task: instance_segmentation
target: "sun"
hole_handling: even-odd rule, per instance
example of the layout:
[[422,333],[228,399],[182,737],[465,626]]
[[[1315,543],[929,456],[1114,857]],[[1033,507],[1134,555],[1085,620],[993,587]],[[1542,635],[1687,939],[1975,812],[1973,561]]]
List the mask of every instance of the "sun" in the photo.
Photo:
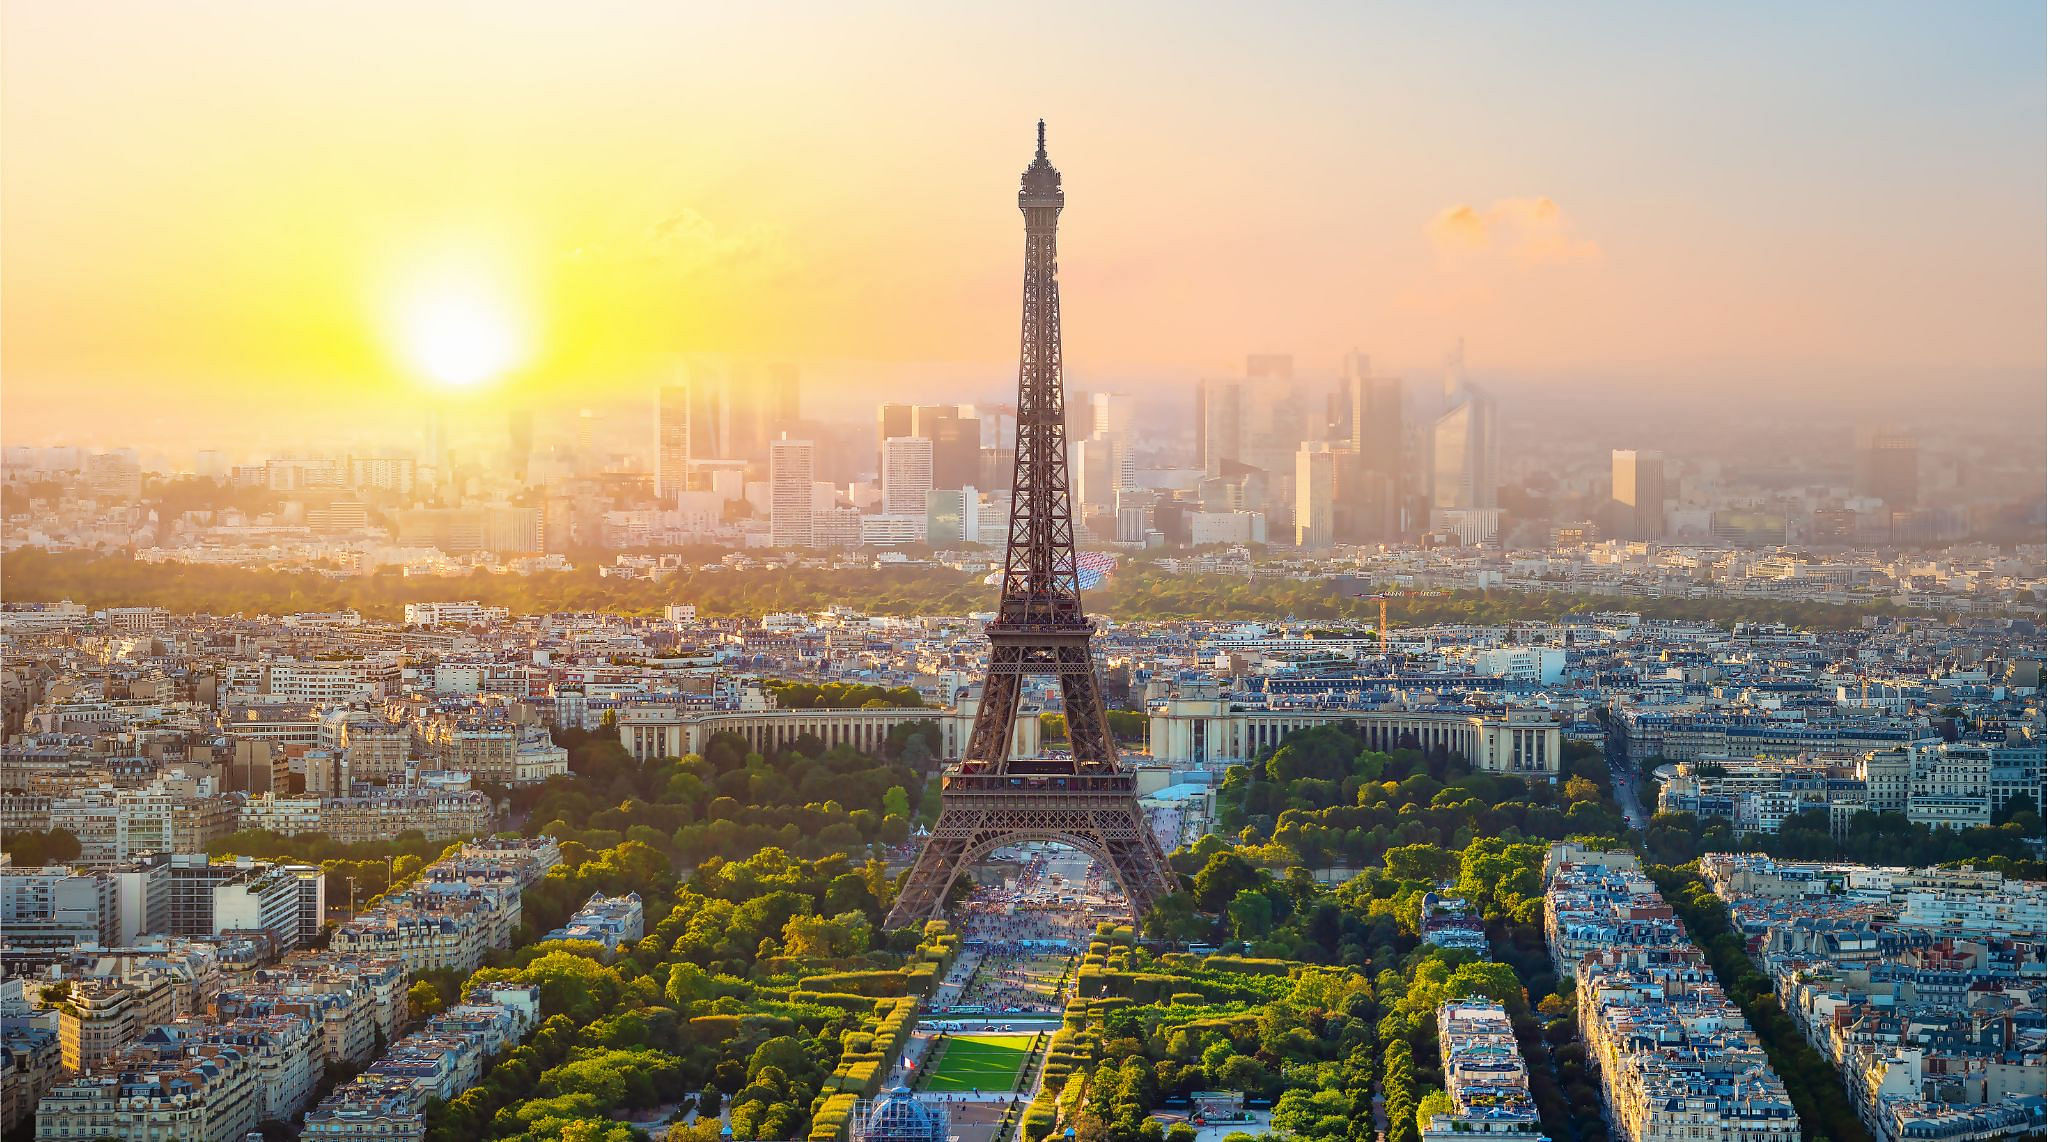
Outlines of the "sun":
[[447,389],[472,389],[499,379],[523,363],[529,351],[528,324],[504,279],[475,267],[440,267],[414,276],[393,300],[394,340],[408,367],[428,382]]

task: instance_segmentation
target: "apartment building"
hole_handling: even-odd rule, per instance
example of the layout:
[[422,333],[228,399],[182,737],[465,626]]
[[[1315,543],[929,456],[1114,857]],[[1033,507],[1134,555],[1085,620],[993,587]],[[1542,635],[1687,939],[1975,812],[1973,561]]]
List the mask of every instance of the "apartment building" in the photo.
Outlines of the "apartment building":
[[1434,1114],[1421,1135],[1425,1142],[1465,1142],[1471,1134],[1504,1135],[1515,1142],[1549,1142],[1540,1127],[1539,1115],[1529,1089],[1528,1076],[1507,1012],[1498,1004],[1480,997],[1442,1003],[1437,1016],[1445,1091],[1453,1103],[1451,1112]]
[[1575,979],[1580,1030],[1590,1059],[1597,1062],[1611,1133],[1628,1142],[1795,1142],[1801,1129],[1783,1084],[1772,1070],[1762,1048],[1667,905],[1630,854],[1592,854],[1568,843],[1554,846],[1546,867],[1546,934],[1560,974]]
[[61,1051],[57,1032],[17,1016],[0,1016],[0,1132],[11,1133],[33,1113],[43,1092],[62,1080]]
[[489,835],[495,824],[495,807],[488,796],[478,791],[426,792],[412,786],[363,791],[361,795],[325,799],[321,804],[321,829],[341,843],[357,843],[391,838],[408,831],[419,831],[431,842]]
[[106,874],[77,871],[65,865],[24,869],[0,864],[0,941],[13,948],[62,950],[81,943],[112,944],[117,941],[119,913],[114,879]]
[[450,1099],[476,1082],[491,1059],[516,1044],[540,1021],[538,988],[499,986],[478,988],[456,1006],[428,1020],[422,1029],[398,1041],[360,1076],[338,1088],[307,1116],[302,1137],[319,1142],[385,1142],[425,1138],[425,1108],[433,1101]]
[[543,937],[544,941],[590,941],[602,944],[607,951],[615,951],[624,945],[637,942],[645,934],[642,901],[636,892],[617,897],[607,897],[600,892],[593,894],[582,908],[572,915],[562,927],[552,930]]
[[2048,1087],[2048,1052],[2042,1037],[2043,926],[2048,926],[2048,894],[2041,885],[1972,869],[1894,869],[1850,864],[1778,861],[1755,854],[1711,854],[1701,860],[1703,876],[1725,903],[1751,957],[1771,979],[1781,1004],[1816,1049],[1835,1064],[1864,1124],[1880,1142],[1962,1142],[2039,1134],[2048,1122],[2041,1095]]
[[239,1142],[261,1122],[262,1099],[253,1058],[241,1048],[223,1043],[152,1039],[123,1051],[92,1072],[53,1087],[40,1100],[36,1114],[38,1139],[179,1139],[183,1142]]

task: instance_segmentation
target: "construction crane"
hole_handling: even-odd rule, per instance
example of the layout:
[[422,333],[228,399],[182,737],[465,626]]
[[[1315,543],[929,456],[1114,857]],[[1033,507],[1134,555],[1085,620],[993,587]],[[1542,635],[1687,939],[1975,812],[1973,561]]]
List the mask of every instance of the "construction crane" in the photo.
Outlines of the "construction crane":
[[1376,594],[1356,593],[1353,597],[1370,601],[1376,601],[1378,605],[1378,622],[1377,629],[1379,648],[1383,655],[1388,649],[1388,615],[1387,606],[1390,596],[1383,593]]

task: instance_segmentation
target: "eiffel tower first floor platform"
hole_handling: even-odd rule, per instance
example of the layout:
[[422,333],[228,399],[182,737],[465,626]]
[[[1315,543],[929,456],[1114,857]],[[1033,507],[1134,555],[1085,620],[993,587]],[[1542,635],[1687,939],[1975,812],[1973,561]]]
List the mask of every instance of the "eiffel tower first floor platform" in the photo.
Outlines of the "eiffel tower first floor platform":
[[1094,775],[993,773],[948,772],[943,780],[940,814],[884,925],[893,929],[938,917],[957,878],[997,849],[1024,842],[1041,841],[1069,846],[1101,862],[1122,888],[1134,919],[1142,919],[1157,899],[1177,886],[1164,852],[1137,802],[1135,777],[1127,773]]

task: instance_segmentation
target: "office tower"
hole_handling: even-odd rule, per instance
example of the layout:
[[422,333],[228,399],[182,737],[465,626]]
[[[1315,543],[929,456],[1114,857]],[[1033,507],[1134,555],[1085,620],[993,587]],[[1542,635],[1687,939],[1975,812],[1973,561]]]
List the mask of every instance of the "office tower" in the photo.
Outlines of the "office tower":
[[1340,453],[1327,442],[1304,442],[1296,454],[1295,543],[1303,548],[1327,548],[1335,539],[1335,501]]
[[1340,373],[1341,404],[1349,422],[1341,435],[1347,437],[1354,456],[1340,466],[1338,536],[1361,542],[1379,542],[1399,538],[1404,532],[1405,471],[1403,392],[1400,378],[1374,377],[1368,356],[1355,351],[1345,356]]
[[1430,439],[1430,500],[1432,529],[1454,533],[1464,544],[1490,543],[1498,537],[1499,515],[1497,496],[1498,446],[1497,410],[1492,398],[1466,378],[1462,341],[1447,360],[1445,383],[1447,407],[1432,427]]
[[671,503],[678,492],[694,489],[695,465],[733,454],[726,450],[725,432],[729,422],[725,380],[704,369],[693,367],[685,378],[661,387],[657,393],[655,479],[656,495],[665,503]]
[[426,465],[431,471],[431,486],[437,488],[447,488],[453,483],[453,476],[448,448],[446,418],[439,406],[429,408],[427,415],[426,434]]
[[602,466],[597,450],[598,418],[593,410],[586,408],[580,411],[577,418],[575,444],[577,467],[581,470],[593,470]]
[[507,424],[509,458],[512,475],[517,482],[524,484],[528,477],[533,447],[533,414],[531,410],[522,408],[509,411]]
[[1076,445],[1074,498],[1084,508],[1104,512],[1114,512],[1118,493],[1133,484],[1131,459],[1128,448],[1120,437],[1098,436],[1081,441]]
[[1665,476],[1663,455],[1657,451],[1614,450],[1612,454],[1612,489],[1613,521],[1621,537],[1631,539],[1660,539],[1664,531]]
[[993,489],[1007,489],[1014,470],[1015,447],[986,447],[981,449],[978,477],[974,482],[977,487]]
[[664,504],[673,503],[679,493],[688,489],[688,467],[691,456],[690,439],[690,388],[682,385],[666,385],[658,389],[655,428],[656,435],[654,485],[656,498]]
[[1135,403],[1132,397],[1121,393],[1093,393],[1090,399],[1091,418],[1087,433],[1092,436],[1108,436],[1129,437],[1135,426]]
[[1242,462],[1245,384],[1238,379],[1215,379],[1199,382],[1197,392],[1198,462],[1208,475],[1220,475],[1226,462]]
[[1432,508],[1436,510],[1492,510],[1497,508],[1497,415],[1492,398],[1467,382],[1451,394],[1452,404],[1436,421],[1433,432],[1432,483]]
[[84,462],[84,476],[87,487],[96,499],[127,502],[139,499],[141,494],[141,469],[132,451],[124,448],[109,452],[92,454]]
[[1917,440],[1910,436],[1894,432],[1864,429],[1857,432],[1857,462],[1858,490],[1861,494],[1881,500],[1889,510],[1916,506],[1919,490],[1919,448]]
[[813,546],[813,479],[815,450],[812,441],[782,439],[770,443],[770,526],[771,544],[777,548]]
[[918,436],[889,438],[884,443],[882,477],[883,513],[895,515],[925,514],[927,507],[927,497],[934,487],[934,446],[930,439]]
[[878,406],[875,458],[877,476],[882,470],[886,441],[893,438],[913,436],[913,410],[911,405],[896,403],[885,403]]
[[980,477],[981,422],[978,416],[963,416],[957,405],[918,406],[913,410],[911,435],[931,440],[933,447],[933,478],[935,487],[955,489],[976,483]]
[[358,457],[350,459],[348,465],[348,486],[357,490],[367,489],[410,497],[414,490],[417,478],[416,461],[411,457]]
[[926,541],[934,546],[978,542],[980,529],[979,492],[973,487],[958,490],[936,489],[929,494],[927,504]]

